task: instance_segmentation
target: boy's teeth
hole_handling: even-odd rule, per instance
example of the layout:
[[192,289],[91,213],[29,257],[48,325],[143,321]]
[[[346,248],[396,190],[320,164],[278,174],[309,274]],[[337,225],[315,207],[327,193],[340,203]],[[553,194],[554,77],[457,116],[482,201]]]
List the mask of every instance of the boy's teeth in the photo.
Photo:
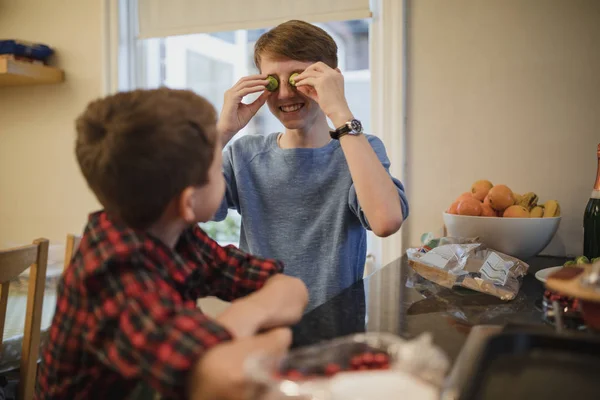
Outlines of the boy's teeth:
[[281,106],[282,111],[287,112],[291,112],[299,110],[302,106],[302,104],[293,104],[295,105],[291,105]]

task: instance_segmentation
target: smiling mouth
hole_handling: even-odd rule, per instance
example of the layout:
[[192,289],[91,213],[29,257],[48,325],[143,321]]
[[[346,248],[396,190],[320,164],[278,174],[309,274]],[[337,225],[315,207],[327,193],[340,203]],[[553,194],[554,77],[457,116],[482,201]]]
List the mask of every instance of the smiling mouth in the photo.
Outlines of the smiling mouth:
[[293,104],[281,106],[279,108],[282,112],[287,113],[289,113],[297,111],[304,107],[304,104],[302,103],[296,103],[298,104]]

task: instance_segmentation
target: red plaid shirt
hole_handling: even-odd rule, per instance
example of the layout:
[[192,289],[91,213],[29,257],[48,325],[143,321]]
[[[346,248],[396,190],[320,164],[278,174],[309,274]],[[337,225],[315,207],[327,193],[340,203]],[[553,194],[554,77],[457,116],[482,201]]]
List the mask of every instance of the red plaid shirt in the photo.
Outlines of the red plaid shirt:
[[208,348],[232,338],[226,330],[203,313],[196,305],[197,298],[212,295],[230,301],[260,289],[269,277],[283,270],[281,263],[248,255],[232,246],[221,247],[196,226],[183,232],[174,251],[154,237],[111,221],[103,211],[91,215],[78,251],[59,284],[57,304],[47,346],[44,350],[39,371],[35,399],[117,399],[127,397],[138,382],[144,381],[167,397],[182,398],[188,370]]

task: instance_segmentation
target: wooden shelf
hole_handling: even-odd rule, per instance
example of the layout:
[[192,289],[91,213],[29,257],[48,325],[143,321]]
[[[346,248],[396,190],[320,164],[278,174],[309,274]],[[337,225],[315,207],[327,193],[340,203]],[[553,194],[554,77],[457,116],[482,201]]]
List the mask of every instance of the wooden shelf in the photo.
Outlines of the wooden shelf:
[[0,87],[9,86],[14,86],[33,85],[58,83],[64,81],[64,72],[60,69],[53,67],[15,60],[13,57],[4,55],[0,57]]

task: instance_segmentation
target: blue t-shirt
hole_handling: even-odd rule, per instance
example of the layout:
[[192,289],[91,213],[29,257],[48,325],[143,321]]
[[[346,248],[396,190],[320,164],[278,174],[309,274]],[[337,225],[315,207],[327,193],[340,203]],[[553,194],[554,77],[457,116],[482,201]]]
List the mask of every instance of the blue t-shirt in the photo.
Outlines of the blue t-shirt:
[[[246,252],[283,261],[285,273],[302,279],[308,287],[310,299],[307,311],[323,303],[363,277],[367,244],[366,229],[370,229],[368,222],[360,206],[348,166],[339,141],[332,140],[322,148],[305,148],[281,149],[277,142],[278,132],[267,136],[249,135],[240,138],[225,148],[223,156],[223,170],[227,186],[225,199],[214,218],[218,222],[226,217],[228,208],[236,209],[242,216],[240,243],[240,248]],[[371,135],[365,135],[388,173],[390,164],[383,144],[379,138]],[[404,219],[408,216],[408,205],[403,186],[399,180],[392,178],[399,191]]]

